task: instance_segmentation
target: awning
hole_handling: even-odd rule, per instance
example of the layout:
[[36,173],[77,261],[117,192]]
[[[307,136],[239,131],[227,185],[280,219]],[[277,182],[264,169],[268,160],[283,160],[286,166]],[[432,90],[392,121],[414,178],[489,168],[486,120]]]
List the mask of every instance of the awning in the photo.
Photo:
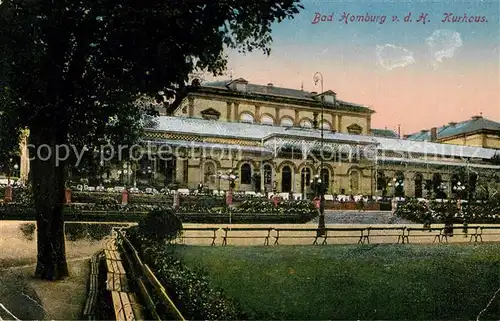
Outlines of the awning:
[[[168,147],[191,149],[202,149],[202,153],[209,155],[215,152],[233,151],[250,153],[255,154],[259,157],[266,158],[273,158],[273,151],[264,147],[254,146],[245,146],[234,144],[226,144],[202,142],[191,141],[173,140],[142,140],[141,142],[144,144],[156,147],[158,151],[166,153],[169,152],[175,153],[175,151]],[[165,146],[163,148],[160,146]]]
[[414,158],[414,159],[407,158],[387,157],[378,157],[377,162],[405,163],[436,165],[445,166],[453,166],[470,167],[477,168],[496,169],[500,169],[500,165],[479,164],[467,162],[454,162],[444,161],[430,160]]
[[327,140],[322,141],[320,140],[309,140],[297,137],[294,138],[290,137],[287,138],[283,137],[273,137],[268,139],[264,142],[264,146],[273,151],[275,156],[282,150],[288,148],[293,148],[302,152],[304,159],[313,151],[324,151],[328,153],[343,153],[351,155],[361,154],[366,157],[374,157],[376,153],[376,146],[373,144],[358,144],[361,142],[346,143],[337,141]]

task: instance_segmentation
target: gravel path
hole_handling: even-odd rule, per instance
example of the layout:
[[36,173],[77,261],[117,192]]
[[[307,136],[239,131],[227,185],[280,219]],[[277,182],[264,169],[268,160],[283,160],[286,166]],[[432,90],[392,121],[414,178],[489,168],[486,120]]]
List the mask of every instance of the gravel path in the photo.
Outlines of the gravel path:
[[[356,211],[325,211],[325,223],[328,224],[412,224],[412,222],[400,218],[393,215],[392,212],[386,211],[366,211],[362,212]],[[319,219],[315,219],[309,223],[317,223]]]

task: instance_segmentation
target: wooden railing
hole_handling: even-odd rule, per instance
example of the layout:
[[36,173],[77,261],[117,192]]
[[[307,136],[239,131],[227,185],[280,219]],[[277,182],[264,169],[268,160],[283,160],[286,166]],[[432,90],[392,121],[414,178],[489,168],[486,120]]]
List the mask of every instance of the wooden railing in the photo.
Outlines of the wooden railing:
[[469,242],[483,242],[483,237],[488,236],[494,236],[499,238],[495,241],[500,241],[500,225],[490,226],[472,226],[454,225],[452,234],[444,227],[435,227],[429,228],[398,226],[374,227],[370,226],[366,227],[361,226],[343,227],[327,227],[323,229],[300,227],[288,227],[284,228],[278,227],[188,227],[183,229],[180,239],[209,239],[214,247],[218,239],[222,246],[228,245],[228,240],[233,239],[262,239],[265,246],[270,245],[269,238],[274,238],[273,245],[279,245],[279,240],[286,239],[301,239],[308,238],[312,240],[313,245],[319,244],[326,245],[328,239],[345,238],[343,239],[353,238],[357,239],[358,244],[370,243],[375,238],[386,237],[393,237],[396,243],[410,243],[410,238],[433,237],[433,242],[448,242],[448,238],[454,235],[469,238]]
[[20,320],[1,303],[0,304],[0,321],[7,320],[15,320],[19,321]]
[[162,320],[157,309],[157,305],[154,301],[152,294],[156,295],[169,315],[169,320],[186,320],[170,298],[166,290],[153,273],[148,265],[144,263],[140,257],[138,252],[131,243],[129,239],[126,237],[124,229],[117,229],[115,230],[119,248],[121,253],[123,253],[130,277],[135,280],[137,288],[144,304],[147,306],[147,310],[151,313],[151,317],[156,320]]

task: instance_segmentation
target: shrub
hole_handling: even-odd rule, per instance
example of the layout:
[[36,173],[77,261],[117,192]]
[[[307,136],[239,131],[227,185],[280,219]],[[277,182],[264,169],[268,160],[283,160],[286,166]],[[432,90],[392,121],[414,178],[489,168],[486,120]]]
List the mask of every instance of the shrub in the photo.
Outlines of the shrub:
[[153,209],[144,217],[140,221],[137,228],[137,233],[142,237],[150,241],[161,243],[176,239],[180,234],[182,230],[182,221],[175,215],[171,209]]
[[428,207],[425,202],[420,202],[414,199],[410,199],[399,204],[395,214],[402,218],[419,223],[426,223],[452,221],[458,223],[484,223],[482,224],[498,223],[500,214],[500,207],[493,198],[487,202],[473,200],[469,203],[462,203],[460,210],[456,201],[450,200],[443,202],[438,202],[434,200],[430,201]]
[[[139,233],[140,227],[134,229],[130,229],[128,234],[132,242],[140,252],[145,263],[151,266],[153,271],[159,280],[165,287],[174,303],[186,319],[193,320],[238,320],[245,319],[241,308],[237,302],[226,297],[223,291],[218,289],[212,288],[206,274],[201,270],[192,270],[185,266],[176,256],[172,254],[172,245],[168,245],[164,243],[158,243],[151,239],[147,239]],[[162,314],[161,305],[157,304],[158,310],[162,319],[167,319],[168,315]]]

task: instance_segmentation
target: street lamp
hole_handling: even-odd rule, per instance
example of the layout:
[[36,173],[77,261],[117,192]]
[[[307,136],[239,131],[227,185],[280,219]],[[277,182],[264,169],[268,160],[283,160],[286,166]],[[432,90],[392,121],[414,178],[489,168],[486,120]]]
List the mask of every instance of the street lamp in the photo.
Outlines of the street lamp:
[[465,189],[465,187],[459,180],[455,186],[453,186],[454,193],[455,192],[457,196],[457,198],[461,199],[462,193]]
[[12,159],[11,157],[9,160],[7,171],[7,181],[8,179],[7,185],[9,186],[11,185],[10,181],[11,173],[11,164],[13,160]]
[[[397,194],[399,188],[404,188],[404,181],[402,181],[398,179],[394,178],[394,197],[401,197],[395,194]],[[402,192],[401,194],[403,194]]]
[[[320,161],[320,175],[324,174],[323,173],[323,162],[324,164],[323,156],[324,134],[324,99],[323,92],[324,94],[323,81],[323,76],[321,72],[316,72],[313,77],[314,84],[316,85],[320,82],[321,90],[321,121],[320,125],[321,139],[320,143],[321,145],[320,152],[321,150]],[[320,179],[318,175],[317,181],[319,185],[320,207],[320,213],[318,223],[318,236],[322,236],[325,235],[325,220],[324,213],[325,201],[323,184]]]
[[233,190],[235,186],[235,182],[238,178],[238,176],[233,173],[233,170],[230,170],[228,174],[220,174],[219,172],[219,187],[220,185],[220,179],[227,180],[229,183],[229,189],[227,194],[226,195],[226,204],[231,206],[232,202]]

